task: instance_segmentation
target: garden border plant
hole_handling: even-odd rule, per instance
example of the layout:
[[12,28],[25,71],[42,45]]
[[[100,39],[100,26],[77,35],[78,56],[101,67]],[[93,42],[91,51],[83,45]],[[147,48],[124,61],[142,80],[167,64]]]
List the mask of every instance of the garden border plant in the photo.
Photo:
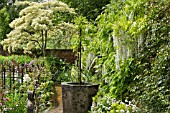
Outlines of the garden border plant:
[[[14,85],[13,83],[11,89],[9,87],[5,87],[7,88],[5,90],[9,91],[3,97],[3,99],[8,100],[3,104],[1,111],[6,110],[6,112],[10,112],[10,113],[19,111],[20,112],[27,112],[27,90],[29,90],[33,91],[35,95],[34,96],[33,98],[35,103],[34,104],[35,109],[32,109],[36,112],[41,112],[50,108],[52,104],[53,86],[53,82],[51,79],[51,72],[45,67],[49,64],[46,64],[44,58],[35,59],[31,61],[27,62],[28,61],[27,57],[22,58],[22,57],[24,56],[15,56],[15,58],[21,58],[20,61],[19,59],[15,62],[7,59],[14,58],[14,56],[10,56],[8,57],[1,57],[2,59],[0,60],[5,59],[0,63],[6,62],[5,65],[6,65],[5,68],[10,67],[8,63],[12,63],[11,65],[17,66],[17,68],[14,68],[16,73],[17,71],[16,69],[25,67],[27,69],[22,73],[26,73],[23,78],[23,85],[17,82],[16,81]],[[21,63],[23,67],[18,67]],[[6,84],[6,85],[10,82],[5,82]],[[21,76],[21,74],[17,73],[20,74],[17,76]],[[22,100],[24,101],[20,101],[20,99]],[[12,97],[9,99],[7,98]],[[25,64],[24,62],[25,59]],[[15,98],[15,102],[14,100]]]

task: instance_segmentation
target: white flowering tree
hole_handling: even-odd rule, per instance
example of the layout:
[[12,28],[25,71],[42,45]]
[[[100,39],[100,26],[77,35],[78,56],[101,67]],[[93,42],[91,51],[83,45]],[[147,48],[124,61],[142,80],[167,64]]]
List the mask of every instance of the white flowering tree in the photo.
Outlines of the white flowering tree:
[[14,51],[18,49],[23,49],[25,53],[31,53],[31,50],[36,49],[40,49],[42,53],[43,56],[45,56],[45,50],[47,46],[47,40],[54,37],[60,32],[64,29],[72,29],[72,24],[61,21],[56,24],[54,16],[54,12],[56,15],[56,12],[64,14],[64,13],[75,14],[74,9],[68,7],[68,5],[62,2],[56,1],[51,1],[47,2],[43,2],[41,3],[33,2],[16,2],[15,5],[22,6],[27,6],[27,7],[21,10],[19,14],[19,17],[14,20],[10,23],[10,26],[13,30],[8,34],[7,35],[7,39],[5,39],[0,43],[3,45],[4,49],[8,50],[9,52]]

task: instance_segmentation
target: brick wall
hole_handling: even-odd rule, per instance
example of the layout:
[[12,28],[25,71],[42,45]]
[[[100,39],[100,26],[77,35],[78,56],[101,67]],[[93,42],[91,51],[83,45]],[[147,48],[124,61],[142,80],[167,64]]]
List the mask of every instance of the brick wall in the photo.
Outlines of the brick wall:
[[0,55],[7,56],[8,53],[5,51],[3,49],[2,45],[0,45]]
[[71,64],[75,63],[76,58],[77,60],[76,53],[75,51],[74,53],[72,49],[47,49],[46,51],[46,55],[51,55],[57,57],[61,59],[66,60],[66,62],[73,63]]
[[[72,49],[47,49],[46,51],[46,55],[51,55],[57,57],[61,59],[66,60],[66,62],[71,63],[71,64],[75,63],[76,58],[77,60],[76,53],[75,51],[74,53]],[[22,50],[17,51],[17,53],[10,53],[10,54],[6,51],[4,51],[2,46],[0,44],[0,55],[6,56],[14,54],[21,55],[23,55],[24,54]]]

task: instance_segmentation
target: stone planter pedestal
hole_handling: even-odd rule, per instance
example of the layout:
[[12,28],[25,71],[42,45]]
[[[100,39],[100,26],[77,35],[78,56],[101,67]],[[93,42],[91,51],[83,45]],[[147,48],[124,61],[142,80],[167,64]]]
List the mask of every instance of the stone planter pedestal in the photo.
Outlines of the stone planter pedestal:
[[63,109],[63,113],[88,113],[88,110],[90,110],[92,103],[92,97],[96,95],[98,90],[98,85],[89,83],[85,83],[81,84],[77,83],[72,83],[64,82],[66,83],[62,83],[62,93]]
[[28,98],[27,109],[27,113],[34,113],[34,103],[35,105],[34,101],[35,103],[34,97],[34,93],[35,92],[31,91],[26,92],[28,93]]

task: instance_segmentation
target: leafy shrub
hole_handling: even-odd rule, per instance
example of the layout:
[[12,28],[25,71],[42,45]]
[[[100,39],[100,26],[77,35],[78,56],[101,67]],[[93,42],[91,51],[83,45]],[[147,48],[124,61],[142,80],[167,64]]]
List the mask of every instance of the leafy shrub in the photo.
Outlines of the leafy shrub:
[[[96,104],[96,102],[93,102],[91,109],[91,113],[137,113],[138,111],[138,107],[132,103],[135,103],[132,101],[125,100],[125,102],[119,101],[114,98],[113,98],[109,95],[105,95],[104,97],[100,98],[100,97],[96,99],[98,100]],[[95,100],[95,97],[94,98]]]
[[135,82],[133,83],[135,83],[132,87],[131,92],[131,96],[137,99],[137,104],[140,104],[141,111],[144,113],[152,113],[156,112],[163,113],[168,113],[170,110],[169,106],[170,104],[169,100],[170,98],[169,93],[170,83],[169,79],[170,80],[169,76],[170,70],[169,65],[170,67],[170,59],[169,55],[170,51],[169,47],[162,47],[161,49],[152,62],[145,62],[137,61],[140,63],[136,66],[138,66],[138,71],[136,70],[138,73],[136,73]]
[[24,85],[22,86],[18,89],[12,90],[1,90],[4,92],[1,92],[1,95],[0,93],[2,100],[0,103],[1,104],[0,107],[0,111],[6,113],[19,113],[21,112],[26,113],[27,111],[27,91],[25,86]]
[[[32,60],[29,64],[23,65],[25,68],[25,66],[27,67],[25,71],[24,69],[24,77],[23,84],[19,83],[21,82],[16,82],[13,84],[12,85],[11,89],[9,89],[8,94],[6,94],[4,98],[8,98],[11,100],[3,103],[2,104],[1,111],[3,111],[11,113],[19,113],[21,112],[26,113],[27,105],[27,91],[29,90],[34,92],[35,104],[35,112],[42,112],[47,109],[51,107],[52,103],[53,87],[53,81],[51,80],[52,76],[50,70],[47,68],[46,67],[45,60],[42,58],[38,59],[36,59]],[[6,88],[7,90],[9,86],[10,80],[8,77],[5,84],[7,87]],[[26,59],[22,58],[24,59],[19,61],[24,61],[24,62],[20,62],[25,64]],[[5,63],[6,67],[7,67],[10,65],[7,63]],[[2,88],[2,91],[0,90],[1,93],[3,90]],[[7,73],[5,74],[9,74],[11,73]],[[25,58],[27,58],[26,56]],[[16,64],[15,66],[17,66]],[[17,74],[17,71],[16,72]]]
[[60,59],[56,57],[51,56],[47,56],[45,59],[48,66],[47,66],[51,72],[52,74],[52,80],[61,83],[59,82],[66,81],[64,82],[69,81],[70,81],[71,77],[71,71],[70,73],[71,69],[71,64],[70,64],[66,62],[62,59]]
[[52,78],[52,75],[50,71],[46,66],[45,59],[43,58],[38,58],[40,59],[35,59],[35,62],[34,60],[33,65],[31,65],[28,67],[31,71],[25,74],[28,75],[24,77],[28,77],[31,79],[26,79],[30,81],[26,81],[27,85],[27,90],[33,91],[35,95],[34,94],[35,104],[35,112],[42,112],[48,109],[52,106],[52,97],[54,93],[53,92],[53,86],[54,84],[51,78]]
[[[9,101],[5,103],[5,106],[7,107],[8,105],[9,108],[6,108],[7,110],[7,111],[4,111],[7,112],[8,111],[9,113],[18,113],[22,112],[25,113],[27,110],[27,93],[26,92],[24,93],[20,93],[16,92],[18,93],[10,93],[6,96],[11,99]],[[13,109],[9,110],[8,110],[10,107],[11,108]]]
[[31,57],[24,55],[13,55],[9,56],[0,56],[0,62],[7,61],[7,62],[11,62],[13,59],[16,63],[20,64],[23,64],[28,63],[33,59]]

